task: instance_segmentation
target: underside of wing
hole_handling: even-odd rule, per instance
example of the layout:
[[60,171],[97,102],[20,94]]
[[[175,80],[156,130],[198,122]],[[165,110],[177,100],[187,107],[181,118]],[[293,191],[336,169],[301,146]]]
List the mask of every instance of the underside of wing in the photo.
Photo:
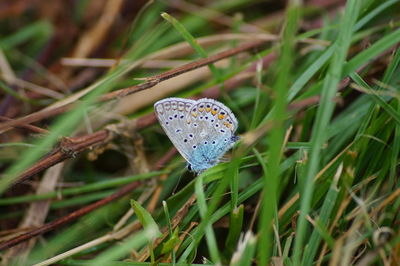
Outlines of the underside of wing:
[[196,101],[178,98],[168,98],[155,103],[155,111],[159,122],[170,139],[181,154],[189,163],[195,171],[200,172],[218,163],[220,158],[230,149],[237,140],[235,133],[238,126],[237,119],[229,108],[223,104],[215,100],[206,98]]
[[166,98],[155,103],[154,107],[156,116],[165,132],[171,141],[186,161],[190,162],[190,145],[188,140],[184,141],[185,136],[188,135],[187,115],[189,111],[196,102],[196,101],[188,99],[178,98]]

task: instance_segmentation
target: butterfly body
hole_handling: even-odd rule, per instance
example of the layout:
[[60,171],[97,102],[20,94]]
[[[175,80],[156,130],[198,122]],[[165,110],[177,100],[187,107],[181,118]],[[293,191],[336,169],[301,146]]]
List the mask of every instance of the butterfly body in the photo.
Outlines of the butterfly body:
[[238,139],[235,133],[238,123],[234,115],[229,108],[216,100],[204,98],[197,101],[188,99],[178,98],[167,98],[154,103],[156,115],[160,123],[167,135],[181,154],[189,164],[189,168],[195,172],[199,173],[217,164],[222,156],[231,148]]

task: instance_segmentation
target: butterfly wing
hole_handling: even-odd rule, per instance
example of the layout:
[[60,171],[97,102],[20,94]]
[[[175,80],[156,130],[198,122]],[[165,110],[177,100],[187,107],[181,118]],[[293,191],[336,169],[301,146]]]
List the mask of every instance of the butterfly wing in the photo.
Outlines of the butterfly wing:
[[238,126],[238,123],[236,118],[230,109],[223,104],[212,99],[203,98],[197,101],[190,110],[188,116],[188,121],[189,127],[193,133],[193,145],[189,148],[191,156],[191,161],[192,167],[195,171],[200,172],[218,163],[220,158],[231,148],[238,139],[235,135],[235,132]]
[[196,102],[196,101],[188,99],[178,98],[166,98],[155,103],[154,106],[156,116],[165,132],[171,141],[177,149],[182,156],[190,163],[190,155],[191,148],[193,144],[191,142],[192,138],[189,138],[190,133],[188,130],[187,116],[190,110]]
[[234,134],[237,128],[238,123],[234,115],[230,109],[223,104],[212,99],[203,98],[197,101],[179,98],[168,98],[157,102],[154,106],[157,118],[166,133],[177,149],[190,165],[195,172],[200,172],[218,163],[220,158],[232,147],[237,140],[237,138]]

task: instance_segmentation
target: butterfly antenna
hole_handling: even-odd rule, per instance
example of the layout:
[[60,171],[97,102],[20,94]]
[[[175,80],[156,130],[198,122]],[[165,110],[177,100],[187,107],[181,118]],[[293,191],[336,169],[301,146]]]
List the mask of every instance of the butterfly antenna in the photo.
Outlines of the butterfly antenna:
[[182,169],[177,182],[173,190],[172,191],[172,195],[174,195],[177,189],[177,188],[179,185],[184,173],[185,173],[186,170],[184,169]]

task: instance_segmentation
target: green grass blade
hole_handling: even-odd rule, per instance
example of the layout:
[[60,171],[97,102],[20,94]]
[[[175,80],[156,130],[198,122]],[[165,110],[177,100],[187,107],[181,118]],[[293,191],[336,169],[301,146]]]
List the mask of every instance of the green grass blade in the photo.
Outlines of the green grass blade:
[[267,265],[272,252],[272,222],[279,198],[279,192],[280,166],[283,148],[285,133],[284,121],[286,120],[287,89],[289,86],[290,72],[293,60],[293,49],[295,42],[295,36],[297,32],[297,25],[299,18],[299,4],[295,1],[290,1],[286,15],[286,26],[284,30],[282,41],[282,48],[280,52],[280,59],[278,63],[278,69],[280,69],[274,88],[275,95],[273,111],[270,122],[274,125],[270,132],[267,141],[269,145],[270,155],[268,162],[268,175],[264,172],[264,188],[262,193],[263,197],[262,199],[258,230],[259,234],[258,249],[258,256],[260,265]]
[[[310,239],[308,242],[306,250],[303,257],[302,265],[309,265],[313,264],[313,261],[318,249],[320,246],[321,234],[321,230],[317,230],[323,226],[325,228],[328,223],[330,219],[333,208],[335,206],[337,197],[339,192],[337,185],[343,169],[343,165],[342,164],[338,167],[337,171],[324,200],[324,202],[321,208],[320,214],[316,221],[318,223],[319,227],[315,229],[311,235]],[[333,242],[329,234],[324,231],[324,239],[329,239],[331,245]]]
[[228,259],[231,257],[237,245],[240,235],[242,231],[243,219],[244,211],[244,207],[245,206],[241,205],[231,211],[230,216],[229,226],[229,230],[228,235],[225,242],[225,253]]
[[307,223],[306,216],[309,213],[314,189],[313,180],[318,171],[320,160],[320,155],[322,146],[327,136],[325,129],[328,125],[335,105],[333,100],[341,78],[342,68],[345,61],[348,49],[350,45],[354,27],[361,7],[361,1],[355,0],[351,0],[347,2],[338,37],[334,50],[335,49],[328,71],[327,76],[325,77],[321,95],[320,105],[318,109],[315,123],[313,127],[311,139],[311,147],[309,159],[307,166],[306,176],[304,178],[305,187],[301,194],[301,199],[300,214],[296,231],[296,237],[293,258],[294,265],[300,265],[301,257],[304,239],[307,231]]
[[[202,58],[204,58],[208,57],[208,56],[204,49],[200,46],[196,40],[184,26],[176,19],[170,15],[165,12],[161,14],[162,17],[172,24],[175,28],[182,36],[193,48]],[[210,64],[209,66],[210,70],[214,75],[214,76],[218,81],[220,77],[220,76],[217,69],[214,64]]]
[[384,36],[369,47],[356,55],[344,66],[343,71],[344,75],[347,75],[357,70],[361,66],[370,60],[371,60],[385,51],[394,45],[400,42],[400,29],[398,29]]
[[53,31],[52,25],[48,21],[40,21],[31,24],[23,28],[9,36],[0,40],[0,45],[1,49],[6,50],[13,48],[30,40],[35,39],[42,36],[46,39],[50,37]]
[[88,265],[111,265],[112,261],[120,258],[128,254],[134,250],[139,248],[147,243],[156,237],[158,233],[158,229],[150,227],[143,230],[126,239],[123,243],[119,245],[115,245],[102,253],[88,263]]
[[[208,247],[209,248],[209,252],[213,261],[213,263],[217,264],[221,262],[221,260],[219,254],[216,240],[212,225],[209,221],[205,226],[205,230]],[[203,177],[200,175],[197,179],[195,183],[195,190],[197,198],[197,204],[199,209],[200,215],[203,219],[207,214],[207,206],[204,194],[203,187]]]
[[358,85],[366,89],[370,94],[369,94],[375,102],[383,108],[399,125],[400,123],[400,114],[391,106],[374,91],[357,73],[353,73],[349,75]]

